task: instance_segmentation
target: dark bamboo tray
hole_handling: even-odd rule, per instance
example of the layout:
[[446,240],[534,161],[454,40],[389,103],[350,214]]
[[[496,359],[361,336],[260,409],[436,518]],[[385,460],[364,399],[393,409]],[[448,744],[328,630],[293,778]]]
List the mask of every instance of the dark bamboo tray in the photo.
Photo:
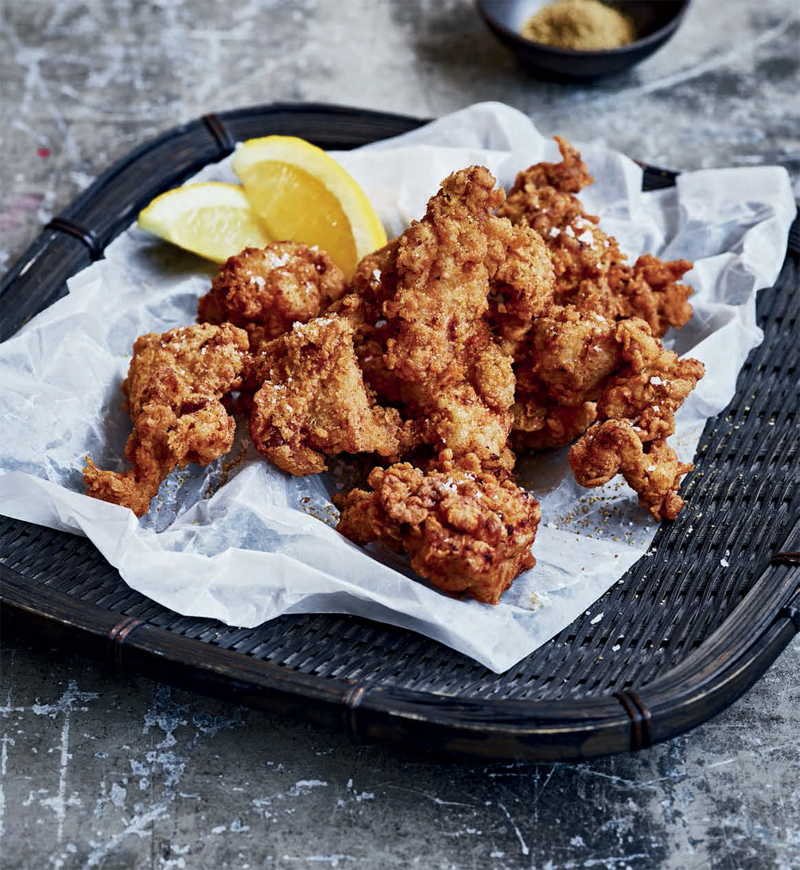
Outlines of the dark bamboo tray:
[[[0,612],[3,630],[103,657],[115,667],[348,731],[354,737],[469,759],[573,759],[643,748],[692,728],[731,704],[762,675],[800,627],[800,492],[798,485],[798,393],[797,388],[800,238],[796,220],[787,258],[775,288],[760,293],[757,316],[766,340],[746,361],[732,405],[705,428],[694,473],[686,480],[687,507],[675,523],[661,526],[651,552],[582,617],[501,677],[457,653],[413,633],[356,618],[327,615],[283,617],[254,629],[233,628],[212,620],[183,617],[130,590],[87,539],[0,517]],[[48,226],[1,283],[2,337],[10,336],[32,315],[65,293],[65,280],[97,258],[152,197],[231,152],[235,141],[275,133],[299,135],[325,148],[349,148],[410,130],[424,122],[413,118],[319,105],[272,105],[228,112],[183,125],[149,142],[112,167]],[[675,174],[645,167],[644,188],[671,186]]]

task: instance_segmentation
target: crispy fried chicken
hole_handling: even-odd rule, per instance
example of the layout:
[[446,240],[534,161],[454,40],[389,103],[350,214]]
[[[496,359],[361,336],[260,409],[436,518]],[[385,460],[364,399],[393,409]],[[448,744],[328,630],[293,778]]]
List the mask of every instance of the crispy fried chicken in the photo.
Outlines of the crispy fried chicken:
[[101,471],[88,456],[83,478],[89,496],[131,508],[138,517],[146,513],[164,478],[176,468],[192,463],[207,464],[227,452],[233,444],[236,423],[219,400],[240,385],[248,344],[247,332],[229,324],[219,326],[205,324],[174,329],[163,334],[149,333],[136,339],[128,375],[122,386],[134,428],[126,446],[125,455],[134,468],[125,472]]
[[337,530],[360,545],[377,540],[395,551],[408,553],[414,570],[438,588],[451,593],[464,593],[481,602],[496,604],[518,574],[535,564],[531,552],[541,514],[537,500],[509,480],[501,482],[483,470],[480,459],[472,453],[453,461],[452,451],[443,451],[435,467],[424,471],[407,463],[373,469],[368,480],[372,492],[356,489],[333,499],[342,511]]
[[555,272],[555,302],[559,305],[572,305],[582,311],[593,311],[614,320],[635,316],[644,319],[656,336],[662,336],[670,326],[678,328],[690,319],[692,312],[688,299],[692,288],[677,282],[693,265],[686,260],[663,262],[650,255],[641,256],[631,268],[615,239],[601,230],[596,216],[587,214],[574,194],[593,181],[578,152],[561,137],[556,137],[563,160],[559,164],[539,163],[519,173],[504,205],[498,210],[498,214],[508,217],[514,225],[531,227],[539,233],[549,248]]
[[354,327],[345,316],[332,315],[295,325],[291,332],[263,345],[255,358],[249,378],[260,385],[254,397],[250,423],[252,438],[257,449],[284,470],[294,475],[303,475],[325,471],[325,454],[368,452],[391,458],[400,452],[404,435],[397,410],[378,406],[359,369],[353,345]]
[[491,463],[506,452],[506,442],[511,425],[514,384],[509,346],[522,339],[535,314],[542,311],[552,291],[552,276],[540,238],[528,230],[514,229],[509,222],[492,215],[504,196],[485,167],[473,167],[448,176],[438,194],[429,201],[426,215],[358,270],[354,288],[365,298],[367,305],[380,308],[374,331],[364,338],[365,351],[359,355],[368,364],[380,353],[381,364],[374,365],[369,379],[386,395],[393,379],[406,416],[419,420],[424,441],[438,448],[451,448],[457,456],[472,452]]
[[263,249],[247,248],[224,263],[209,292],[199,300],[198,318],[200,322],[218,323],[229,322],[247,330],[251,347],[254,351],[261,342],[275,338],[288,331],[295,322],[306,322],[317,316],[346,292],[345,276],[325,252],[292,242],[274,242]]
[[628,484],[637,492],[640,502],[657,521],[675,519],[684,503],[678,492],[682,476],[693,469],[692,463],[681,463],[672,449],[663,438],[643,443],[640,432],[628,420],[608,420],[596,424],[570,449],[569,460],[577,482],[586,487],[602,486],[621,473]]

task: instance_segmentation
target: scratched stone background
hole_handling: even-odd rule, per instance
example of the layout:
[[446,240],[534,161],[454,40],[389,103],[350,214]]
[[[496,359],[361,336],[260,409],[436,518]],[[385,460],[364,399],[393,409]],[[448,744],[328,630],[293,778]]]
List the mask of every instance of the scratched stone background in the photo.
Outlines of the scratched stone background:
[[[167,868],[535,868],[539,870],[799,870],[800,859],[800,640],[795,641],[751,693],[713,721],[649,752],[574,765],[441,765],[377,747],[355,747],[338,735],[138,679],[111,677],[94,663],[54,651],[40,638],[32,646],[5,639],[0,656],[0,866],[5,869]],[[51,215],[56,214],[104,168],[150,136],[205,112],[277,100],[319,100],[433,117],[483,98],[504,100],[530,114],[542,129],[580,140],[598,138],[636,158],[676,169],[778,163],[788,167],[800,195],[800,18],[795,0],[696,0],[682,28],[668,47],[628,74],[589,86],[542,84],[521,68],[485,31],[468,0],[195,0],[4,0],[0,38],[0,271],[12,263]]]

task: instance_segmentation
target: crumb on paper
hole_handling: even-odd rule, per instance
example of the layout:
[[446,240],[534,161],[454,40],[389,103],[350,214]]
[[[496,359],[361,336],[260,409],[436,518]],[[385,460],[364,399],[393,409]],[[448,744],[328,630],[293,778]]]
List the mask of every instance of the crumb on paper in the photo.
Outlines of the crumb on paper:
[[251,443],[250,438],[243,438],[238,452],[233,457],[223,460],[216,480],[211,479],[203,498],[210,499],[224,484],[228,482],[231,472],[239,466],[245,461],[248,449]]
[[318,504],[314,503],[309,497],[304,497],[301,501],[301,510],[307,514],[333,528],[335,528],[339,519],[339,511],[332,503]]

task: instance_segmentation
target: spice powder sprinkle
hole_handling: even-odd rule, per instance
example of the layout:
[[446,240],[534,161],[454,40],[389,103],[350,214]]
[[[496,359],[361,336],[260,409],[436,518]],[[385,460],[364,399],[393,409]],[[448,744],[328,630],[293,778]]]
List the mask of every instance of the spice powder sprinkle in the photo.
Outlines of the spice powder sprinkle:
[[635,28],[630,18],[618,10],[597,0],[558,0],[537,11],[521,28],[522,35],[527,39],[556,47],[578,50],[599,50],[615,48],[632,43],[636,38]]

